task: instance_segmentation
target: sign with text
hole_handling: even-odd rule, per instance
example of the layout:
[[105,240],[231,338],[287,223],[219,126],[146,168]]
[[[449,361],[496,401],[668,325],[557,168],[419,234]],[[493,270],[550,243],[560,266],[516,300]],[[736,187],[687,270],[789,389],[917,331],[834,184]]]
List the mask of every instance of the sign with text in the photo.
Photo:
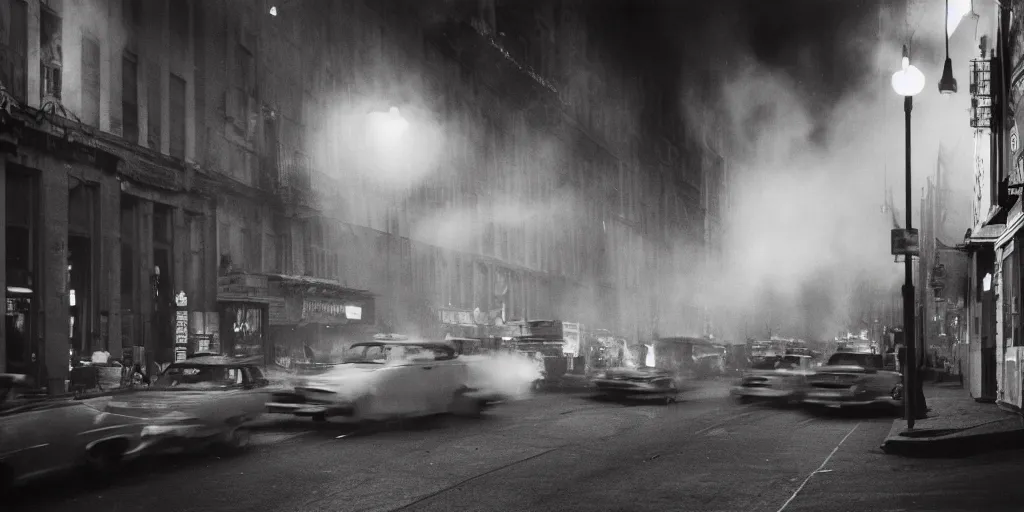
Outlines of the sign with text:
[[1016,156],[1014,166],[1008,178],[1007,186],[1011,195],[1021,195],[1022,190],[1020,189],[1024,188],[1024,153]]
[[346,312],[346,305],[344,302],[327,299],[308,299],[303,299],[302,306],[302,318],[308,322],[328,322],[343,323],[347,321]]
[[893,229],[891,232],[891,255],[917,256],[920,255],[919,233],[917,229]]

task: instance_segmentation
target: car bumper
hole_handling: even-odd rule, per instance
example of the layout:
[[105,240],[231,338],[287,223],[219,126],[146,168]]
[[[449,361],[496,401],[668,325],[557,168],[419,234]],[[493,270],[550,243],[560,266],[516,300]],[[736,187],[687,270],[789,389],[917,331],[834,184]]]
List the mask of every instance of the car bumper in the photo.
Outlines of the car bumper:
[[612,394],[622,396],[657,395],[674,394],[679,393],[677,389],[660,386],[647,382],[614,380],[610,379],[594,379],[593,384],[601,393]]
[[265,405],[266,412],[272,414],[289,414],[302,417],[310,417],[319,415],[342,416],[352,416],[355,409],[353,405],[347,404],[301,403],[290,403],[270,402]]
[[788,389],[782,389],[766,387],[749,387],[735,386],[730,391],[732,395],[749,397],[772,398],[789,398],[799,395],[798,390]]
[[220,426],[198,425],[177,425],[173,426],[155,426],[147,427],[156,431],[150,432],[144,432],[138,445],[124,455],[129,458],[158,454],[173,453],[178,453],[196,450],[227,439],[234,427],[228,425]]
[[872,396],[858,395],[846,390],[839,391],[810,391],[803,397],[803,402],[810,405],[817,405],[835,408],[852,407],[862,407],[882,405],[898,406],[902,405],[902,401],[888,396]]

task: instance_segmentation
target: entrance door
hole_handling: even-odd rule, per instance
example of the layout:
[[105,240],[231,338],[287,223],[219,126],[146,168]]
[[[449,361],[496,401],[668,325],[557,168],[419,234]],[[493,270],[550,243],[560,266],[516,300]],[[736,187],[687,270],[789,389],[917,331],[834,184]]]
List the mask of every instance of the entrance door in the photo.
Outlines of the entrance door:
[[5,229],[6,243],[5,268],[6,272],[5,311],[7,372],[30,375],[38,382],[42,382],[40,358],[36,348],[35,324],[37,320],[38,300],[35,270],[38,256],[35,244],[35,231],[37,182],[30,171],[16,172],[13,164],[8,164],[6,176],[6,224]]

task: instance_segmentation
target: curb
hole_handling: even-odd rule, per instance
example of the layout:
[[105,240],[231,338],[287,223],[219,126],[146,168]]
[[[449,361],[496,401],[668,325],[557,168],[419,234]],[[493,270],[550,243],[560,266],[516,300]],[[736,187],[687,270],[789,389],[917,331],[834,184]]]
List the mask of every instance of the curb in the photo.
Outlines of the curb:
[[880,447],[883,453],[911,458],[957,458],[973,456],[995,450],[1024,449],[1024,429],[968,434],[963,431],[938,437],[897,439],[893,438],[886,439]]

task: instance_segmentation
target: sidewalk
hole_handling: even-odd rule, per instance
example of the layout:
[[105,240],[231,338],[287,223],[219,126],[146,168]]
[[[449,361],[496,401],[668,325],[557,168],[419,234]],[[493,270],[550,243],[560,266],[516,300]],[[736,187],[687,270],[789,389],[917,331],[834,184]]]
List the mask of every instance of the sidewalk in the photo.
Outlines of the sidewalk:
[[957,383],[926,384],[924,389],[929,410],[927,418],[916,421],[913,431],[908,431],[905,418],[894,420],[892,428],[880,447],[885,453],[914,457],[937,457],[966,456],[997,447],[1002,449],[1024,446],[1024,419],[1020,414],[1006,411],[993,404],[979,403],[969,396],[969,392]]

